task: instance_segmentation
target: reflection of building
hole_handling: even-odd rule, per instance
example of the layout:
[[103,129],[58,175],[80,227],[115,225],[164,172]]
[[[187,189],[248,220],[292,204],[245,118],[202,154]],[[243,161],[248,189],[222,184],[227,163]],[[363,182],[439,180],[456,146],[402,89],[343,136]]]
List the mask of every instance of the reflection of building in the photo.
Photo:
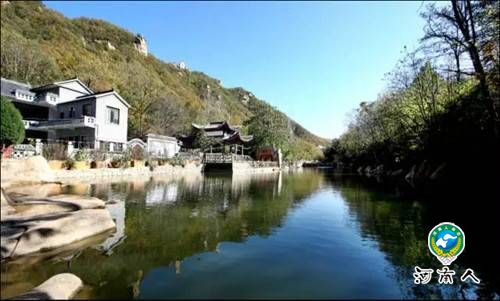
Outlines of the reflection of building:
[[166,184],[161,182],[156,184],[151,188],[147,190],[145,200],[147,205],[166,203],[172,203],[177,200],[178,190],[178,183],[174,182]]
[[111,216],[115,223],[116,227],[116,232],[105,240],[102,244],[98,246],[98,248],[104,250],[108,256],[109,255],[112,254],[112,249],[122,243],[125,238],[125,215],[126,217],[125,201],[121,200],[113,200],[105,206],[110,213]]

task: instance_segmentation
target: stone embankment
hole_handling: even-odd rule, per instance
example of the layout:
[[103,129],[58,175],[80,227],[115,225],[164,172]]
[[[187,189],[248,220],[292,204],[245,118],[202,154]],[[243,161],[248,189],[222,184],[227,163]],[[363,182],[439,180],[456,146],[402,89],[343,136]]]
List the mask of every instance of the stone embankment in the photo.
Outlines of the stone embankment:
[[63,182],[74,179],[83,180],[90,180],[104,178],[137,177],[138,176],[151,177],[157,175],[181,175],[193,173],[201,173],[202,165],[200,164],[189,163],[184,166],[179,166],[165,165],[153,167],[141,167],[119,168],[105,168],[81,170],[55,170],[51,171],[53,175],[53,180]]
[[383,165],[373,166],[361,166],[356,169],[357,174],[368,178],[372,178],[381,183],[386,183],[398,185],[403,185],[414,190],[431,190],[440,186],[443,182],[447,175],[448,170],[446,163],[433,164],[424,159],[421,163],[412,165],[409,169],[386,169]]
[[63,182],[69,180],[89,180],[111,178],[113,179],[123,177],[143,176],[150,177],[156,175],[180,175],[196,173],[201,173],[203,165],[189,162],[183,166],[175,166],[167,164],[162,166],[146,167],[112,168],[104,168],[80,170],[69,170],[61,169],[57,170],[51,169],[47,161],[42,156],[36,156],[25,159],[3,159],[1,163],[1,170],[2,174],[1,181],[1,186],[4,188],[17,185],[33,184],[47,182]]

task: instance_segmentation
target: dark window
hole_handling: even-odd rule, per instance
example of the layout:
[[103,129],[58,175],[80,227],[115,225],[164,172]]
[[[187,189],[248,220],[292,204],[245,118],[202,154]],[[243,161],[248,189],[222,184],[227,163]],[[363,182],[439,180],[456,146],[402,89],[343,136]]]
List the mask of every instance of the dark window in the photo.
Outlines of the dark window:
[[119,116],[120,112],[119,109],[107,106],[107,119],[108,123],[117,124],[119,124]]
[[75,111],[74,107],[70,107],[69,114],[69,118],[71,118],[75,117]]
[[90,104],[84,104],[82,107],[82,114],[85,116],[93,116],[92,113],[92,105]]
[[64,119],[64,112],[60,112],[60,119]]

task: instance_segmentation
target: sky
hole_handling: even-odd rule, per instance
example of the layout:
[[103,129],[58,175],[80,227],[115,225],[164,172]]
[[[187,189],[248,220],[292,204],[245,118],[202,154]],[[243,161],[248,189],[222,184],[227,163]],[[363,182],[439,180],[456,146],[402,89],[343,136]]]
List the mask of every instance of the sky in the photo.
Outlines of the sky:
[[189,69],[203,72],[222,81],[223,87],[242,87],[281,110],[316,135],[327,138],[337,138],[345,131],[350,115],[361,101],[374,101],[385,87],[384,74],[392,70],[398,60],[405,45],[410,49],[414,48],[423,34],[424,21],[419,15],[425,5],[421,1],[409,2],[143,2],[55,2],[46,1],[45,4],[71,18],[83,16],[105,20],[124,28],[133,33],[141,33],[146,39],[150,53],[167,62],[185,62]]

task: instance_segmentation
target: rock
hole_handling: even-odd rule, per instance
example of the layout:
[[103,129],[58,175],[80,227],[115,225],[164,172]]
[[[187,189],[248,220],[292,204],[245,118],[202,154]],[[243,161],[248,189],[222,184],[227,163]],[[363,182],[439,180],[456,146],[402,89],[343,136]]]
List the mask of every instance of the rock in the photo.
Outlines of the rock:
[[13,203],[10,199],[5,193],[3,187],[1,190],[1,197],[0,199],[1,203],[0,214],[1,212],[0,218],[3,220],[5,216],[7,216],[15,212],[17,212],[16,211],[12,205],[13,205]]
[[142,36],[141,34],[137,34],[135,38],[134,45],[137,51],[138,51],[145,56],[148,56],[148,49],[146,41]]
[[367,175],[365,176],[370,177],[372,175],[372,171],[371,166],[367,166],[364,170],[364,175]]
[[441,179],[444,175],[446,171],[446,168],[447,164],[445,163],[443,163],[439,165],[434,172],[430,175],[430,179],[434,181]]
[[39,252],[44,252],[65,246],[99,234],[109,230],[115,228],[115,224],[112,219],[109,212],[105,209],[86,209],[77,211],[49,214],[38,216],[27,217],[16,219],[11,218],[2,221],[1,238],[1,256],[2,260],[8,258],[10,259]]
[[429,176],[431,168],[430,164],[426,161],[428,160],[423,160],[416,170],[415,175],[414,174],[415,179],[419,179],[420,180],[425,179]]
[[72,195],[58,195],[45,198],[21,197],[15,198],[16,206],[13,207],[14,211],[7,216],[2,216],[2,221],[17,220],[24,218],[38,218],[43,216],[57,213],[70,212],[85,209],[101,209],[105,208],[105,202],[97,198]]
[[2,159],[1,164],[1,184],[4,188],[18,184],[46,182],[53,182],[54,175],[47,162],[42,156],[33,156],[25,159]]
[[399,169],[395,171],[393,171],[390,175],[393,177],[398,177],[404,174],[404,170],[403,169]]
[[38,286],[28,292],[21,295],[12,298],[18,300],[51,300],[70,299],[74,297],[81,289],[83,287],[83,283],[81,279],[75,275],[70,273],[64,273],[53,276]]
[[361,166],[356,169],[358,170],[356,170],[359,175],[363,175],[363,167]]
[[59,195],[62,191],[62,185],[58,183],[46,183],[48,184],[43,184],[16,186],[11,187],[7,188],[7,192],[11,197],[22,196],[30,196],[45,197],[53,195]]
[[108,50],[116,50],[116,46],[115,48],[108,40],[107,42],[107,46]]
[[384,172],[384,166],[381,164],[379,165],[372,171],[374,175],[379,177],[382,176],[383,176]]
[[416,165],[413,165],[409,172],[405,175],[405,180],[412,186],[414,186],[414,181],[416,169]]

